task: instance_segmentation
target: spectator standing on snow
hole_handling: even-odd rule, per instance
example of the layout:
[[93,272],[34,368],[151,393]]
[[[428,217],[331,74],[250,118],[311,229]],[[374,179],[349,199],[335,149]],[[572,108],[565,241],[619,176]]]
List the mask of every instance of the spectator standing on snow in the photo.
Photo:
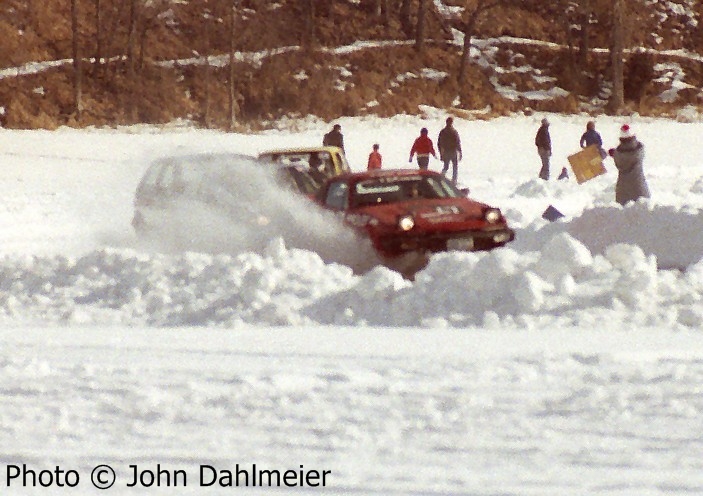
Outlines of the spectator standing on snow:
[[323,146],[334,146],[338,147],[344,151],[344,142],[343,135],[341,132],[341,124],[335,124],[332,129],[332,130],[325,134],[323,138]]
[[448,171],[450,162],[453,168],[452,175],[452,183],[457,184],[458,168],[458,163],[462,158],[461,142],[460,137],[457,131],[453,126],[453,118],[449,116],[446,120],[446,125],[439,133],[437,141],[437,146],[443,165],[442,174],[445,175]]
[[551,138],[549,132],[549,121],[544,117],[541,122],[541,125],[536,134],[535,139],[535,144],[542,163],[541,169],[539,173],[539,177],[544,180],[548,180],[550,175],[550,158],[552,153],[551,142]]
[[436,153],[432,141],[428,136],[428,128],[422,128],[420,135],[414,142],[410,152],[409,162],[412,162],[413,156],[417,153],[417,162],[420,169],[424,170],[428,169],[430,154],[436,158]]
[[379,150],[380,146],[379,144],[373,144],[373,151],[369,155],[367,166],[367,170],[374,170],[382,168],[382,157],[378,150]]
[[630,126],[626,124],[621,127],[620,138],[620,144],[614,149],[609,149],[609,154],[613,157],[615,165],[618,170],[618,176],[615,189],[616,195],[616,200],[619,204],[624,205],[630,201],[635,201],[640,197],[650,198],[650,192],[645,178],[643,169],[644,151],[644,145],[638,141]]
[[603,148],[603,144],[601,136],[595,129],[595,121],[588,121],[586,128],[586,132],[581,136],[580,143],[581,149],[591,145],[596,145],[602,158],[606,158],[607,154]]

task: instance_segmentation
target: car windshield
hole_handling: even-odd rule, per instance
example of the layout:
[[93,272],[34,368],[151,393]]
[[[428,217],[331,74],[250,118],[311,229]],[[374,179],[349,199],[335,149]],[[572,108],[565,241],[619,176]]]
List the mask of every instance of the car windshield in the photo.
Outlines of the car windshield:
[[417,175],[418,176],[401,176],[376,178],[364,180],[355,184],[350,204],[351,207],[356,207],[410,201],[422,199],[431,199],[454,198],[463,196],[450,182],[443,178]]
[[332,158],[328,151],[318,151],[302,152],[286,152],[263,154],[260,158],[276,163],[292,167],[303,167],[322,172],[333,171]]
[[302,193],[308,195],[314,194],[318,190],[319,185],[308,172],[305,171],[298,167],[290,166],[280,170],[279,177],[283,183],[295,188]]

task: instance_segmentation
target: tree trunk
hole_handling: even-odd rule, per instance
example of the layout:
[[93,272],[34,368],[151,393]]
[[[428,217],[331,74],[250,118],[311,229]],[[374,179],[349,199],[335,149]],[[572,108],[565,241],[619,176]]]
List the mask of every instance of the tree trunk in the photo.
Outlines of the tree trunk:
[[574,34],[574,21],[570,16],[564,15],[562,19],[564,30],[568,56],[567,59],[567,66],[569,73],[581,74],[580,73],[577,68],[576,52]]
[[419,0],[419,3],[417,19],[416,32],[415,47],[417,51],[422,52],[424,51],[425,32],[425,28],[427,7],[427,0]]
[[623,0],[614,0],[613,7],[613,18],[611,56],[612,86],[613,85],[611,97],[609,103],[609,109],[614,114],[620,114],[624,107],[624,48],[625,43],[624,24]]
[[229,111],[229,130],[232,131],[236,128],[237,111],[238,104],[235,91],[235,55],[236,43],[235,38],[236,28],[237,0],[233,0],[230,12],[230,30],[229,35],[230,39],[229,62],[229,79],[228,83]]
[[103,52],[102,41],[102,22],[101,0],[95,0],[95,8],[96,14],[95,18],[96,46],[95,60],[94,63],[96,67],[100,68],[102,65]]
[[408,38],[413,36],[413,26],[411,22],[411,0],[403,0],[399,12],[399,17],[401,28]]
[[129,26],[127,54],[128,62],[128,76],[129,84],[128,109],[129,119],[135,124],[138,115],[137,106],[136,55],[137,31],[137,0],[130,0]]
[[303,0],[304,16],[304,28],[302,42],[301,43],[305,50],[311,50],[314,41],[315,19],[315,0]]
[[77,117],[79,117],[83,109],[82,98],[82,75],[81,56],[79,52],[79,38],[78,11],[77,0],[71,0],[71,7],[72,41],[72,50],[74,79],[73,83],[75,112]]
[[483,12],[487,11],[499,5],[507,3],[505,0],[478,0],[474,10],[469,12],[467,19],[463,24],[463,29],[464,39],[459,69],[457,76],[457,81],[460,87],[461,87],[465,80],[467,67],[469,62],[470,56],[471,41],[479,15]]
[[579,64],[582,71],[588,69],[588,57],[590,48],[589,41],[589,33],[590,29],[589,27],[591,12],[590,0],[581,0],[580,7],[580,27],[581,25],[579,43]]
[[118,72],[122,70],[123,64],[119,61],[110,65],[111,58],[111,54],[124,52],[124,48],[120,45],[120,41],[117,33],[121,24],[121,20],[123,16],[123,11],[125,4],[120,5],[108,4],[103,3],[103,9],[105,16],[103,17],[106,22],[106,28],[104,29],[103,44],[103,56],[106,63],[103,67],[103,72],[107,72],[110,68],[115,78]]
[[380,10],[382,18],[382,22],[383,26],[388,27],[390,24],[390,0],[379,0]]
[[466,77],[466,73],[469,62],[470,55],[471,41],[477,14],[476,12],[473,12],[465,24],[463,32],[464,37],[459,69],[457,77],[458,86],[461,87],[465,81]]

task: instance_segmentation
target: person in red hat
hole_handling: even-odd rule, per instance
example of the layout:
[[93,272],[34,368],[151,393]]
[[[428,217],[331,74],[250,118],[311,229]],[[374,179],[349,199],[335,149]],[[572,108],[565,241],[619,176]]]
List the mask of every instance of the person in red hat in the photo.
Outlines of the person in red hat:
[[624,124],[620,130],[620,143],[617,147],[609,150],[609,154],[613,157],[615,165],[618,170],[618,176],[615,190],[617,203],[624,205],[630,201],[635,201],[640,198],[650,198],[650,192],[643,170],[644,150],[644,145],[637,138],[629,124]]

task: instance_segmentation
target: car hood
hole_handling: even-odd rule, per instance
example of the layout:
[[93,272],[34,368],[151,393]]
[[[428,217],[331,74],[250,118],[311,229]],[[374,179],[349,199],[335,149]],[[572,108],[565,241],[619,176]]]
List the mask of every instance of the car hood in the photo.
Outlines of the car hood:
[[399,217],[403,215],[413,215],[416,227],[428,229],[441,224],[463,224],[468,223],[473,224],[484,221],[484,211],[488,206],[482,203],[466,199],[444,199],[430,200],[425,199],[419,200],[370,206],[358,209],[356,213],[362,213],[373,217],[383,224],[395,226]]

